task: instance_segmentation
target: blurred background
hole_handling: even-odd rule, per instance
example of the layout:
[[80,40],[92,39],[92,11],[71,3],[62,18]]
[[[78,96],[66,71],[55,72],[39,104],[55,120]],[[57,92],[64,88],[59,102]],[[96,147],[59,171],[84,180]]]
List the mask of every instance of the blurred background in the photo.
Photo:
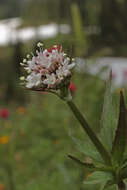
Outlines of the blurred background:
[[29,52],[35,52],[37,42],[43,42],[47,48],[55,44],[61,44],[65,52],[69,54],[72,48],[72,54],[76,59],[76,66],[70,87],[71,92],[76,103],[81,110],[86,116],[89,123],[96,132],[99,132],[104,93],[105,91],[105,80],[108,75],[108,71],[112,69],[113,90],[114,100],[119,93],[120,87],[126,93],[127,82],[127,16],[126,12],[127,8],[127,0],[29,0],[0,0],[0,190],[22,190],[23,188],[29,190],[54,190],[58,189],[75,190],[84,190],[83,182],[87,177],[89,173],[84,168],[80,167],[68,158],[68,154],[75,155],[83,160],[87,159],[82,153],[77,152],[72,136],[87,142],[87,137],[84,133],[66,105],[56,97],[45,93],[37,93],[24,90],[19,81],[19,77],[21,73],[20,63]]

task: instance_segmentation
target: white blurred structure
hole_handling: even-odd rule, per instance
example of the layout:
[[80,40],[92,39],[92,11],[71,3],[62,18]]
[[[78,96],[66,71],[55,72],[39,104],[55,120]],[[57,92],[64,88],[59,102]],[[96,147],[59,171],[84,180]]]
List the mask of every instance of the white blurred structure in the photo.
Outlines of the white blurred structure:
[[52,23],[47,25],[43,25],[35,28],[35,27],[18,28],[22,23],[22,19],[20,18],[10,18],[12,19],[1,20],[0,23],[0,45],[6,45],[11,42],[12,43],[14,43],[18,41],[19,40],[24,42],[25,41],[33,39],[38,37],[39,38],[45,39],[54,37],[59,33],[63,34],[67,34],[70,33],[71,29],[69,25],[65,24],[58,25],[54,23]]
[[109,73],[112,69],[112,75],[113,85],[115,88],[119,88],[123,86],[126,86],[127,88],[127,58],[108,57],[107,57],[103,57],[101,58],[86,60],[78,58],[76,60],[77,65],[76,67],[76,71],[79,72],[85,72],[89,73],[93,75],[95,75],[99,74],[99,76],[103,79],[107,79],[109,77]]

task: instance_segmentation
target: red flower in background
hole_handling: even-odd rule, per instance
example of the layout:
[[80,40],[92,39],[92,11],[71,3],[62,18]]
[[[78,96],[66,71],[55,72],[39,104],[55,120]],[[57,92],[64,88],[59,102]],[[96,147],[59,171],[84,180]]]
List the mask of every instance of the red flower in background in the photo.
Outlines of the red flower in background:
[[71,93],[73,94],[76,90],[76,85],[74,83],[70,82],[69,88]]
[[2,118],[6,118],[4,119],[8,118],[9,114],[9,111],[5,108],[4,108],[0,110],[0,117]]

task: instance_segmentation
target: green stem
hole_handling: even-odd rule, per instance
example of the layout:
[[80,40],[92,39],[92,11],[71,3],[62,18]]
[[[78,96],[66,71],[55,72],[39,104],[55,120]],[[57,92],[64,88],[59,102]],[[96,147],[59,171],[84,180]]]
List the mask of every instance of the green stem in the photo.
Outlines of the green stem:
[[97,149],[100,154],[107,165],[111,165],[111,159],[110,155],[107,151],[103,145],[97,137],[95,133],[93,131],[89,126],[87,122],[83,116],[80,112],[79,110],[73,102],[74,101],[70,100],[68,101],[67,102],[67,103],[70,108],[81,125],[83,129],[87,134]]

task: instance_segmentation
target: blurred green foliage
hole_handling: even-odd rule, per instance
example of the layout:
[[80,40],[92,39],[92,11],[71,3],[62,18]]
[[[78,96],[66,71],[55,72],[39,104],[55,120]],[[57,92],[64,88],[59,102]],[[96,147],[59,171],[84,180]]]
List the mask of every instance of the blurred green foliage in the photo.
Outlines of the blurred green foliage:
[[[0,47],[0,108],[8,107],[10,114],[8,119],[0,118],[0,128],[1,130],[0,137],[5,136],[9,137],[7,144],[0,144],[0,160],[1,164],[0,173],[0,184],[5,184],[5,189],[10,190],[14,189],[19,190],[23,189],[38,190],[42,189],[47,190],[65,189],[84,190],[83,182],[86,178],[89,172],[84,169],[80,168],[67,157],[68,153],[77,154],[71,137],[75,136],[87,142],[87,137],[79,127],[78,123],[63,102],[51,95],[47,94],[35,93],[27,91],[20,87],[18,77],[22,71],[20,70],[19,63],[28,52],[33,52],[35,40],[32,40],[26,43],[9,44],[5,47]],[[88,0],[38,0],[36,2],[33,0],[5,0],[0,0],[0,19],[20,16],[24,19],[22,27],[27,26],[37,26],[53,22],[60,24],[67,23],[72,27],[71,33],[66,35],[59,34],[54,38],[45,40],[39,39],[48,47],[54,44],[62,44],[65,52],[69,54],[72,46],[73,48],[72,56],[83,56],[126,55],[126,37],[125,32],[126,6],[126,0],[118,1],[114,0],[114,6],[117,5],[117,11],[119,19],[114,16],[112,20],[112,4],[113,0],[96,0],[92,1]],[[103,98],[105,86],[104,82],[97,76],[92,76],[86,73],[82,74],[76,73],[72,80],[78,87],[73,98],[80,109],[86,116],[91,126],[94,126],[94,130],[98,132],[100,128],[100,114],[102,111]],[[87,27],[95,25],[100,29],[100,33],[94,33],[86,35]],[[119,45],[121,37],[124,43]],[[84,159],[83,155],[78,155]],[[108,19],[107,18],[107,14],[109,14]]]
[[86,54],[87,54],[88,47],[87,38],[86,34],[83,31],[83,26],[82,19],[80,14],[80,10],[77,4],[73,3],[71,6],[72,16],[73,23],[73,27],[75,39],[75,55],[78,56],[82,56]]
[[[89,34],[95,48],[98,47],[100,48],[109,46],[114,49],[122,47],[126,47],[127,38],[126,35],[127,26],[126,25],[127,16],[126,12],[127,4],[126,0],[93,0],[95,1],[86,0],[36,0],[36,2],[33,0],[0,0],[0,19],[21,16],[24,20],[23,26],[28,26],[32,25],[37,26],[41,24],[52,22],[61,23],[68,23],[72,26],[71,9],[72,4],[76,4],[79,8],[82,20],[84,31],[88,31]],[[88,27],[91,27],[90,31],[89,31]]]

